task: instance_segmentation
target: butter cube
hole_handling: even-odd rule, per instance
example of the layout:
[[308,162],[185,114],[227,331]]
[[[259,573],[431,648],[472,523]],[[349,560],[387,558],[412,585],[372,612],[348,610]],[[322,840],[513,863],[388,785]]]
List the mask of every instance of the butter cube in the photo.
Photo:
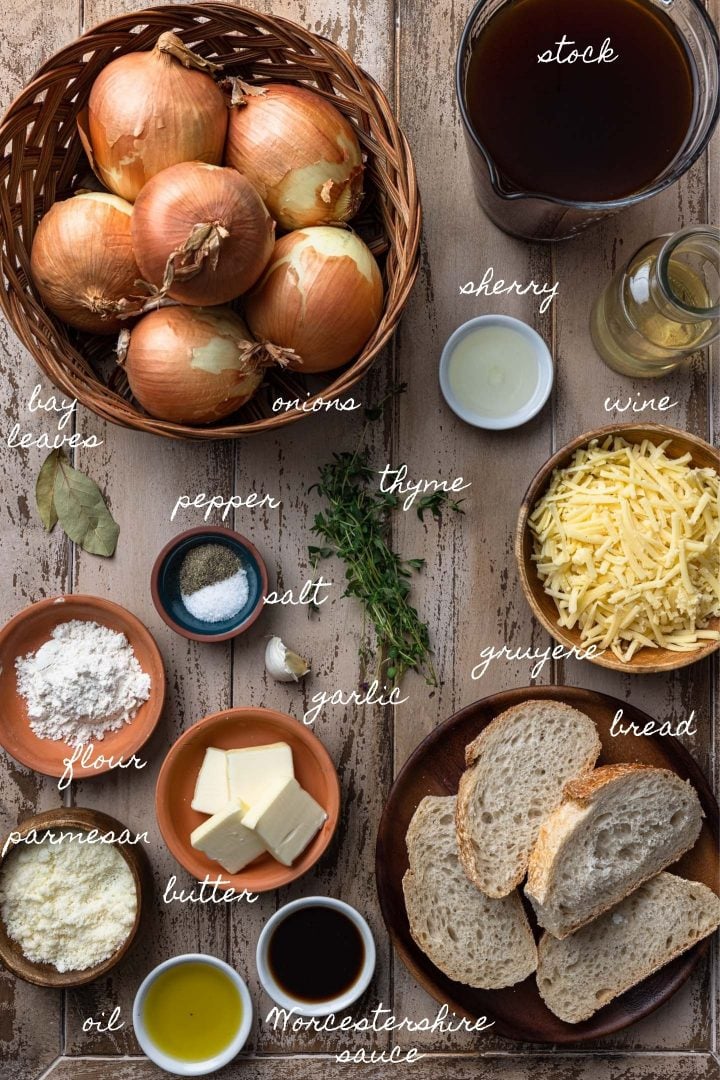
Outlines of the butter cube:
[[206,750],[204,759],[198,775],[191,807],[196,811],[212,815],[226,808],[231,801],[228,779],[227,764],[227,756],[226,751],[209,746]]
[[190,838],[192,846],[220,864],[228,873],[235,874],[260,856],[265,850],[264,844],[254,832],[243,825],[242,818],[248,807],[230,805],[204,822],[193,831]]
[[268,851],[282,864],[290,866],[318,832],[327,818],[325,811],[300,785],[295,778],[287,778],[272,789],[268,788],[262,797],[252,805],[242,819],[243,826],[252,830]]
[[241,801],[251,806],[284,781],[294,777],[292,750],[288,744],[281,742],[272,744],[229,750],[227,754],[227,767],[230,799],[236,802]]

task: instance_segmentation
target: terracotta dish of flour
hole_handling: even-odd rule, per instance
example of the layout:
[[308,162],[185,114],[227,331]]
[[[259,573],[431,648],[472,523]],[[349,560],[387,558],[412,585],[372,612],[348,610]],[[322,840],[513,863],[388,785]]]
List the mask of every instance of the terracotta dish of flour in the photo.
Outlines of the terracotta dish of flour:
[[141,705],[150,697],[151,677],[143,671],[125,635],[92,621],[72,620],[56,626],[48,639],[36,651],[16,659],[17,688],[26,703],[31,729],[39,738],[65,741],[69,746],[102,740],[106,734],[132,721]]

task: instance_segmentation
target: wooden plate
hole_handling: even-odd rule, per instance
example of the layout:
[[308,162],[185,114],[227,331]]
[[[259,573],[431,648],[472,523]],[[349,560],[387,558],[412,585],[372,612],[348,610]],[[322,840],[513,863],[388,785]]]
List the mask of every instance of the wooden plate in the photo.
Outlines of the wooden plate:
[[[181,865],[200,882],[208,875],[213,883],[220,875],[226,884],[222,887],[259,893],[275,889],[299,878],[317,862],[330,843],[339,819],[340,791],[337,773],[328,752],[318,738],[303,724],[289,715],[263,708],[234,708],[208,716],[183,733],[170,750],[161,768],[156,789],[156,815],[161,832],[168,848]],[[286,867],[266,853],[237,874],[228,874],[220,865],[192,847],[189,840],[191,832],[209,817],[191,808],[197,776],[207,748],[231,749],[275,743],[286,742],[292,749],[295,775],[299,783],[325,810],[328,816],[323,827],[291,867]]]
[[[530,513],[549,485],[553,470],[568,464],[576,450],[595,439],[601,440],[610,435],[620,435],[629,443],[640,443],[647,438],[655,443],[670,442],[665,453],[674,458],[690,453],[693,467],[710,468],[720,473],[720,454],[711,445],[688,433],[657,424],[627,424],[601,427],[580,435],[564,446],[545,463],[533,478],[523,500],[516,529],[515,552],[522,588],[535,616],[552,636],[567,648],[583,648],[579,629],[567,629],[559,626],[557,608],[553,599],[546,594],[532,558],[533,538],[527,523]],[[621,661],[609,650],[587,659],[591,662],[607,668],[631,674],[660,673],[678,669],[697,662],[720,648],[720,641],[710,640],[692,652],[676,652],[660,648],[640,648],[628,663]],[[720,630],[720,616],[709,621],[708,628]]]
[[[0,918],[0,960],[5,968],[23,980],[34,985],[61,989],[85,985],[105,975],[121,961],[130,948],[137,933],[142,917],[143,897],[149,876],[149,865],[141,845],[119,843],[115,845],[129,866],[135,882],[137,905],[135,921],[125,942],[109,957],[100,964],[82,971],[59,972],[53,965],[29,961],[16,942],[9,938]],[[113,817],[91,809],[79,808],[60,808],[41,813],[25,820],[12,830],[24,836],[33,830],[43,831],[48,828],[89,831],[96,828],[104,833],[111,832],[119,836],[127,828]],[[2,855],[7,838],[5,836],[0,847],[0,869],[14,848]]]
[[[602,1036],[629,1026],[663,1004],[684,982],[711,942],[708,938],[580,1024],[572,1025],[559,1020],[546,1006],[538,993],[534,975],[516,986],[499,990],[475,990],[445,977],[415,944],[410,934],[401,883],[408,864],[405,836],[413,813],[425,795],[455,795],[464,766],[464,748],[496,715],[525,700],[559,700],[584,712],[595,721],[603,745],[599,764],[632,761],[670,769],[694,783],[706,817],[697,845],[670,869],[687,878],[702,882],[718,892],[718,806],[702,771],[676,738],[668,736],[610,736],[611,723],[618,709],[623,709],[623,723],[647,724],[652,719],[632,706],[604,694],[578,688],[549,686],[521,688],[500,693],[472,704],[438,726],[415,750],[395,780],[382,816],[376,848],[376,875],[382,913],[396,950],[413,976],[427,992],[462,1016],[495,1020],[495,1032],[510,1039],[565,1044]],[[530,906],[526,904],[534,929],[536,925]]]
[[[92,621],[124,634],[132,647],[140,666],[151,678],[150,697],[138,710],[133,720],[95,743],[94,761],[102,754],[106,758],[129,757],[140,749],[152,733],[161,715],[165,694],[165,676],[162,658],[154,639],[145,626],[132,614],[121,606],[101,598],[85,595],[66,595],[37,602],[21,611],[0,632],[0,745],[19,762],[44,775],[61,778],[66,769],[65,760],[73,755],[66,742],[38,738],[30,727],[25,700],[18,694],[15,667],[16,658],[37,650],[49,637],[58,624],[72,620]],[[96,767],[73,764],[74,777],[88,777],[100,775],[112,766],[106,761]]]

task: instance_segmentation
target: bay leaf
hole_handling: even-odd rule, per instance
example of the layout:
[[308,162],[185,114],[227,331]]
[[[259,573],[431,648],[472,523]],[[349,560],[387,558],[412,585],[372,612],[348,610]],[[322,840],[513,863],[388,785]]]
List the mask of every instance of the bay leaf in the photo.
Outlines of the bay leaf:
[[59,461],[54,484],[54,503],[60,525],[71,540],[78,544],[89,553],[107,557],[114,555],[120,530],[109,511],[102,494],[96,483],[84,474],[71,466],[63,454]]
[[48,532],[52,531],[58,519],[54,501],[54,484],[60,460],[64,455],[62,449],[55,449],[48,454],[43,463],[37,478],[35,492],[37,509],[43,525]]

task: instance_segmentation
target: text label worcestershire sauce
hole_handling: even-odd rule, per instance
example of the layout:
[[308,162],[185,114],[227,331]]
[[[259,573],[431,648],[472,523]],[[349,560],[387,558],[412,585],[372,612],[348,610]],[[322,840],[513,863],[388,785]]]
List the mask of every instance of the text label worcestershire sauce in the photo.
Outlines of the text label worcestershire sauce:
[[[695,68],[689,49],[666,14],[645,0],[512,0],[489,20],[474,42],[466,79],[467,108],[471,125],[505,181],[517,189],[571,201],[611,201],[643,190],[662,173],[682,148],[692,124],[695,104]],[[538,57],[550,50],[556,56],[562,38],[575,44],[566,46],[559,55],[569,57],[575,48],[581,56],[571,62],[541,62]],[[596,58],[607,38],[615,58],[612,62],[585,62],[582,53],[591,45]]]

